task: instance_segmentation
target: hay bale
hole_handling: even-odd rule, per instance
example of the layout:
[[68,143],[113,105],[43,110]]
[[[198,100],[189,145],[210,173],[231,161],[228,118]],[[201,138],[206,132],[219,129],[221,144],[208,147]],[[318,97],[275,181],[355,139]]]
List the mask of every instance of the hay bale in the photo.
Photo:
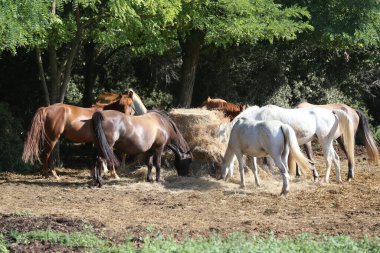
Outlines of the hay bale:
[[[215,169],[221,163],[227,144],[219,141],[216,137],[216,131],[220,124],[224,123],[228,120],[224,116],[223,112],[219,111],[213,111],[197,108],[191,109],[173,109],[169,112],[169,116],[171,117],[178,127],[191,149],[194,157],[194,162],[192,166],[192,171],[196,174],[200,176],[200,171],[206,172],[208,174],[217,174]],[[210,168],[207,170],[204,168]]]

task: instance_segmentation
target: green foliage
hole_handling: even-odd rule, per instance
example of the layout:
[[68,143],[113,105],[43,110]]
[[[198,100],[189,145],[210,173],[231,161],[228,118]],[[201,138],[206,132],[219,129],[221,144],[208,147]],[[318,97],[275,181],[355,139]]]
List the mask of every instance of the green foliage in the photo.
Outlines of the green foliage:
[[11,237],[19,243],[29,243],[35,240],[44,241],[48,241],[52,243],[64,245],[70,247],[80,247],[95,248],[104,247],[109,243],[105,241],[100,239],[96,235],[92,234],[84,233],[77,232],[68,234],[66,233],[49,230],[35,230],[37,231],[32,231],[24,233],[12,232],[10,233]]
[[380,144],[380,125],[376,127],[375,133],[375,137]]
[[42,43],[46,34],[46,27],[49,22],[49,16],[48,9],[50,5],[49,1],[30,1],[8,0],[0,0],[0,52],[7,50],[15,53],[17,47],[24,46],[28,46],[33,47],[38,44]]
[[21,161],[21,156],[23,148],[22,131],[23,131],[20,120],[14,118],[7,104],[3,103],[0,103],[0,151],[0,171],[21,170],[29,168],[29,167]]
[[3,236],[0,232],[0,252],[3,253],[7,253],[9,252],[7,248],[7,244],[3,237]]
[[[133,242],[129,239],[119,245],[113,243],[99,238],[93,234],[85,233],[70,233],[70,234],[48,230],[40,230],[23,233],[10,232],[10,237],[18,243],[30,243],[35,240],[44,241],[69,247],[81,247],[94,252],[138,252],[142,253],[165,252],[268,252],[341,252],[380,252],[380,238],[366,238],[359,240],[354,240],[347,236],[342,235],[338,236],[314,236],[307,234],[303,234],[293,237],[286,237],[279,239],[272,234],[265,236],[251,236],[239,233],[233,233],[225,238],[215,235],[208,238],[187,239],[181,242],[171,239],[166,239],[159,235],[142,237],[143,243],[138,249],[133,247]],[[5,246],[6,242],[0,240],[0,244]]]
[[141,98],[144,102],[144,104],[147,108],[151,108],[153,107],[159,109],[167,110],[172,103],[173,102],[173,98],[171,94],[160,90],[153,89],[152,91],[142,91]]
[[202,31],[205,35],[205,43],[220,46],[226,46],[234,44],[254,44],[261,40],[267,40],[272,41],[275,39],[295,39],[300,32],[307,30],[312,30],[312,26],[305,21],[310,17],[309,12],[304,8],[296,6],[285,7],[270,0],[261,0],[257,1],[245,0],[227,1],[229,0],[217,1],[208,1],[191,0],[187,1],[183,1],[182,9],[177,18],[177,30],[180,35],[184,37],[192,30]]

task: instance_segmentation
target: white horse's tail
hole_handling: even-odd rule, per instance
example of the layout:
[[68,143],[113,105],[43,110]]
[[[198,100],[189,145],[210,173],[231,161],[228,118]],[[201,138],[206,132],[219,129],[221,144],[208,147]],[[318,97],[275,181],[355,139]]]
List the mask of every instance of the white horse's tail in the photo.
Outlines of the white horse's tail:
[[232,124],[230,123],[223,123],[219,125],[216,131],[216,138],[219,140],[223,143],[227,143],[229,139],[231,132],[232,128]]
[[351,118],[350,117],[345,111],[338,109],[334,110],[333,111],[333,112],[338,119],[340,131],[341,131],[343,138],[344,145],[346,149],[348,156],[349,161],[350,161],[353,166],[353,168],[355,163],[354,158],[354,147],[355,143],[354,136],[355,136],[353,123]]
[[[282,124],[281,128],[284,134],[286,142],[289,147],[290,151],[288,162],[290,166],[289,171],[293,170],[295,171],[294,165],[293,160],[303,169],[312,170],[312,161],[311,161],[305,156],[303,154],[298,144],[297,138],[295,133],[292,127],[286,124]],[[305,170],[301,172],[305,173]]]
[[223,179],[226,180],[231,177],[233,176],[234,162],[235,153],[234,153],[232,148],[230,144],[229,144],[225,152],[222,163],[221,174]]

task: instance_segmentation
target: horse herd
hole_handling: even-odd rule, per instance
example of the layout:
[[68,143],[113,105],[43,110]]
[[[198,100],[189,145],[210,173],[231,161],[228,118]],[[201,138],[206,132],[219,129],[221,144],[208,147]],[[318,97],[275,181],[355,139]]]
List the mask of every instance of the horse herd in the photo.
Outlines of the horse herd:
[[[329,181],[331,162],[335,166],[337,182],[341,182],[339,158],[333,146],[333,141],[337,139],[348,159],[348,181],[354,177],[354,138],[356,132],[360,133],[368,153],[369,162],[379,163],[378,150],[364,113],[343,104],[317,105],[302,103],[293,109],[287,109],[272,105],[262,107],[232,104],[220,99],[207,98],[200,107],[212,110],[222,110],[230,122],[220,125],[217,132],[218,138],[228,143],[222,165],[222,176],[226,180],[233,175],[233,158],[237,156],[242,187],[245,187],[243,154],[253,156],[253,171],[256,183],[259,187],[256,158],[269,156],[281,171],[283,182],[281,194],[287,195],[289,188],[289,168],[297,167],[297,174],[300,174],[300,168],[312,170],[315,182],[319,178],[313,157],[310,142],[316,138],[321,145],[326,164],[325,182]],[[44,145],[42,156],[42,175],[47,177],[52,152],[61,134],[71,141],[80,143],[93,142],[96,151],[93,160],[93,176],[98,188],[102,185],[101,169],[104,161],[112,166],[111,176],[118,177],[114,168],[120,164],[113,151],[115,150],[128,155],[142,154],[148,168],[147,181],[153,181],[151,173],[154,164],[156,171],[156,180],[160,182],[161,157],[165,147],[173,151],[175,159],[174,164],[179,176],[188,176],[193,156],[188,144],[173,121],[165,113],[156,110],[148,111],[137,94],[130,89],[127,94],[115,96],[115,101],[105,104],[97,104],[91,108],[84,108],[60,103],[38,109],[34,117],[25,141],[22,159],[26,162],[40,162],[41,145]],[[307,158],[299,148],[303,143],[306,147]],[[52,166],[51,171],[55,178],[60,179]]]

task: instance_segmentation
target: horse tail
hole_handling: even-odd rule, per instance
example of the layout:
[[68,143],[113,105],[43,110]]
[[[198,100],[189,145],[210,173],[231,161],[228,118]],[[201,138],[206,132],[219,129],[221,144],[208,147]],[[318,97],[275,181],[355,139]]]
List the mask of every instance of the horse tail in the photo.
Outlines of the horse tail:
[[354,147],[355,143],[354,136],[355,136],[353,122],[349,115],[344,111],[339,109],[336,109],[332,111],[336,116],[338,118],[339,126],[341,132],[343,136],[343,141],[348,155],[348,159],[351,163],[353,165],[355,164],[354,157]]
[[151,110],[148,112],[154,112],[160,115],[162,119],[165,119],[172,127],[177,138],[174,140],[172,139],[170,144],[173,145],[177,146],[179,151],[182,153],[188,153],[190,152],[190,148],[187,142],[183,136],[175,123],[168,115],[161,111],[157,110]]
[[373,163],[378,164],[379,162],[379,154],[377,146],[372,133],[369,127],[369,124],[368,119],[365,114],[361,111],[360,110],[356,110],[357,113],[359,117],[359,123],[358,130],[357,130],[362,137],[365,146],[367,151],[369,163]]
[[102,155],[106,160],[109,165],[114,166],[119,166],[119,162],[117,158],[114,154],[113,151],[109,145],[106,138],[103,127],[102,126],[102,121],[104,120],[103,115],[101,112],[95,112],[92,118],[94,131],[98,142],[98,145],[102,154]]
[[46,112],[46,107],[40,107],[35,114],[32,120],[31,126],[24,143],[22,158],[23,162],[30,162],[32,165],[36,161],[40,162],[40,147],[44,141],[46,137],[45,130],[45,123],[47,111]]
[[[301,168],[301,170],[304,169],[312,170],[312,166],[313,162],[309,160],[306,156],[304,156],[299,146],[295,132],[292,127],[284,123],[281,127],[283,133],[287,144],[288,144],[290,152],[288,161],[291,166],[292,167],[288,169],[290,170],[294,170],[293,161],[295,161]],[[302,172],[305,174],[303,170]]]
[[234,162],[235,153],[233,150],[231,143],[229,143],[225,152],[224,156],[222,160],[221,173],[221,175],[224,180],[227,180],[228,178],[233,176]]

